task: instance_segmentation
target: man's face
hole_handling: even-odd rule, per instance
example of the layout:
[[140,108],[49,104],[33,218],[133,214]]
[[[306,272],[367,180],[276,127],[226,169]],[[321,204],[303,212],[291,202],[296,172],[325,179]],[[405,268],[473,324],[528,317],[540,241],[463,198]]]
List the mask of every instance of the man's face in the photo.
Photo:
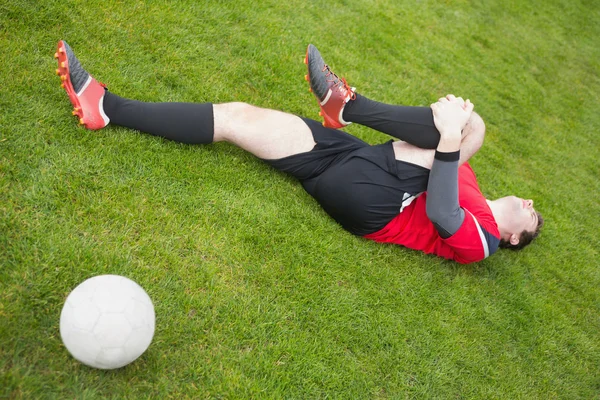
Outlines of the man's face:
[[509,231],[519,236],[523,230],[533,232],[537,229],[538,221],[538,217],[533,207],[533,200],[527,200],[513,196],[509,196],[498,199],[498,201],[502,206],[504,211],[506,227]]

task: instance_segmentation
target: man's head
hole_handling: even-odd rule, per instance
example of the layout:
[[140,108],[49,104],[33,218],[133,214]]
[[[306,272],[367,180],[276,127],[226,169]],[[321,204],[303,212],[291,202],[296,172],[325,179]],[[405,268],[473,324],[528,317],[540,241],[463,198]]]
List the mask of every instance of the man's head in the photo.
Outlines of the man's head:
[[501,236],[501,241],[499,247],[517,250],[523,248],[539,235],[540,229],[543,225],[544,221],[541,215],[533,207],[533,200],[527,200],[512,196],[507,196],[489,203],[498,225]]

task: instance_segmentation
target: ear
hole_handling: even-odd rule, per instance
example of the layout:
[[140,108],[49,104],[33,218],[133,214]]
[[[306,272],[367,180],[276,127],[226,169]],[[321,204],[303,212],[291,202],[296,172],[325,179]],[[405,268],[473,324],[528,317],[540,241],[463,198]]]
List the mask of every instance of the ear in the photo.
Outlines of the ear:
[[519,237],[515,234],[511,234],[509,240],[510,244],[513,245],[517,245],[519,242]]

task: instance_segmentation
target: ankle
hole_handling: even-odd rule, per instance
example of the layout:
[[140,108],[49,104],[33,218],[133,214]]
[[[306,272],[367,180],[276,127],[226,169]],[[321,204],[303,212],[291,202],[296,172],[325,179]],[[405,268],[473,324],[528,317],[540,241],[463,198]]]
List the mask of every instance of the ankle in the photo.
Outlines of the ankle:
[[356,110],[360,109],[360,103],[365,99],[356,92],[354,98],[349,99],[343,107],[342,111],[340,114],[340,119],[347,124],[354,122],[354,115],[356,114]]

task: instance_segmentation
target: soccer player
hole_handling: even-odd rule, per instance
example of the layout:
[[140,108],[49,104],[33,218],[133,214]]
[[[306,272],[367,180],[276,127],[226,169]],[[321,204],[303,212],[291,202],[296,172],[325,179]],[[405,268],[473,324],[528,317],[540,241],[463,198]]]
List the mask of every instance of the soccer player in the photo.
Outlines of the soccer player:
[[[148,103],[122,98],[109,91],[84,70],[66,41],[59,41],[56,56],[59,66],[57,71],[82,126],[92,130],[102,129],[110,123],[184,143],[199,144],[227,141],[251,153],[277,169],[292,174],[319,203],[329,215],[351,233],[380,242],[394,243],[463,263],[480,261],[492,254],[500,247],[519,249],[530,243],[538,234],[544,219],[533,209],[533,201],[510,196],[491,201],[486,199],[480,191],[473,171],[466,161],[482,146],[485,130],[483,120],[475,113],[471,101],[449,95],[427,107],[405,107],[379,103],[360,95],[330,69],[314,46],[308,45],[305,61],[308,67],[306,78],[319,103],[324,123],[239,102],[221,104],[203,103]],[[338,129],[352,122],[359,123],[400,139],[372,146]]]

